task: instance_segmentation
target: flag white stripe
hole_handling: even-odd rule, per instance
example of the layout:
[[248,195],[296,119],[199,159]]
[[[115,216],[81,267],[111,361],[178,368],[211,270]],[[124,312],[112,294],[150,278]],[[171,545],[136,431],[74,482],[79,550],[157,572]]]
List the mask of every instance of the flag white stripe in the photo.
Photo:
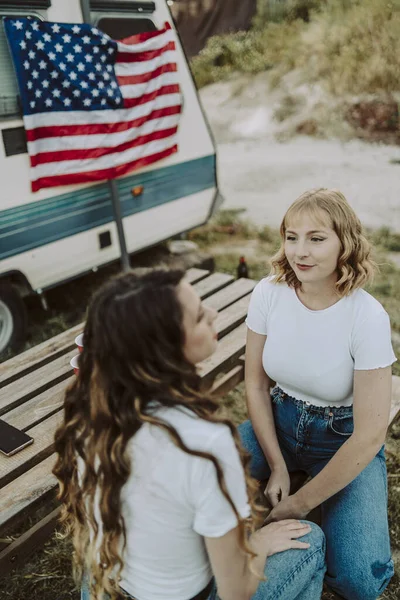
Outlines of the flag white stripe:
[[25,129],[29,130],[41,127],[47,127],[69,125],[83,125],[112,124],[128,122],[145,116],[156,110],[168,107],[181,106],[181,95],[178,93],[158,96],[156,106],[154,101],[136,106],[133,112],[132,108],[124,109],[89,111],[63,111],[51,113],[40,113],[32,115],[25,115],[24,118]]
[[147,40],[143,41],[138,44],[125,44],[120,40],[117,41],[118,49],[121,52],[125,52],[133,54],[141,53],[147,51],[151,51],[159,49],[165,46],[169,41],[175,41],[174,32],[172,29],[168,29],[163,33],[157,36],[153,36]]
[[171,63],[176,63],[177,57],[176,51],[168,50],[158,57],[147,61],[142,61],[134,63],[130,62],[118,62],[114,65],[116,76],[121,76],[142,75],[153,71],[160,66]]
[[121,132],[76,136],[44,138],[33,142],[28,142],[28,151],[31,156],[46,152],[53,152],[75,150],[81,150],[97,148],[110,148],[115,147],[133,140],[137,137],[149,134],[156,131],[160,131],[174,127],[178,125],[180,118],[180,114],[155,119],[147,122],[139,128],[132,128]]
[[164,86],[169,85],[179,85],[179,75],[175,72],[162,74],[146,83],[120,86],[121,91],[124,98],[137,98],[141,97],[145,94],[149,94],[159,89]]
[[110,154],[96,159],[76,160],[64,161],[42,164],[31,168],[32,180],[34,180],[45,177],[95,171],[119,166],[139,159],[144,157],[158,153],[177,144],[178,137],[176,134],[167,138],[160,140],[156,140],[147,144],[127,150],[123,152],[117,153],[113,157],[112,163],[110,163]]

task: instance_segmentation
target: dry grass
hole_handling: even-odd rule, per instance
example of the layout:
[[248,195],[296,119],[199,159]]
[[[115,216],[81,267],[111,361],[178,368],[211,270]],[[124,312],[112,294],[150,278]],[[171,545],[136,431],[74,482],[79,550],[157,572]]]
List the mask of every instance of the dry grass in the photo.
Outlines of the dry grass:
[[[321,0],[314,2],[303,0],[311,7],[309,23],[293,18],[286,19],[279,23],[268,21],[261,2],[259,14],[251,31],[211,38],[204,49],[192,62],[192,67],[197,83],[200,87],[227,77],[236,71],[249,73],[271,70],[271,83],[277,85],[285,74],[294,69],[301,71],[301,80],[305,83],[319,82],[335,95],[348,94],[389,94],[394,91],[400,91],[400,71],[397,58],[400,52],[400,1],[366,0]],[[291,17],[301,13],[292,12]]]
[[71,574],[71,559],[72,547],[69,540],[61,540],[54,536],[28,561],[24,565],[7,576],[0,579],[1,600],[79,600],[80,595],[74,584]]
[[301,33],[295,67],[303,69],[308,82],[321,81],[328,85],[329,91],[338,95],[345,93],[367,93],[384,92],[389,93],[395,90],[400,90],[400,73],[396,57],[400,49],[400,7],[398,2],[385,2],[381,0],[365,0],[346,3],[335,1],[328,1],[325,9],[315,15],[310,24]]

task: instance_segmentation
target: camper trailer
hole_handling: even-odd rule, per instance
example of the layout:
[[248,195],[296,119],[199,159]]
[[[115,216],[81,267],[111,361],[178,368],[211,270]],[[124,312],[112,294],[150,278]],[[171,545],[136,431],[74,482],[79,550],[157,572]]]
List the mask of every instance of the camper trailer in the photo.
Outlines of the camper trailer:
[[[0,201],[0,353],[21,343],[26,334],[26,316],[23,297],[28,294],[42,294],[48,289],[121,258],[120,233],[115,215],[110,183],[106,181],[42,189],[33,193],[31,189],[26,137],[22,119],[17,81],[2,20],[0,18],[0,172],[1,178]],[[134,253],[205,223],[216,209],[217,193],[215,146],[202,110],[184,52],[177,36],[177,70],[183,101],[178,133],[178,151],[166,158],[114,180],[118,198],[127,252]],[[86,0],[0,0],[0,16],[19,16],[59,23],[77,23],[88,22],[115,40],[162,28],[165,23],[174,24],[166,0]]]

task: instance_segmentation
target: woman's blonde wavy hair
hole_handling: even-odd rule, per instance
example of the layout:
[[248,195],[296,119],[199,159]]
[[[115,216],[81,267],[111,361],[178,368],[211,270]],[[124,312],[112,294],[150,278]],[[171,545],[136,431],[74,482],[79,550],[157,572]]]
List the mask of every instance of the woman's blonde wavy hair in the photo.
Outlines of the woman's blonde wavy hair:
[[[141,275],[128,273],[111,280],[98,291],[90,305],[84,332],[84,348],[79,360],[79,375],[66,392],[64,407],[64,421],[55,434],[57,460],[53,471],[60,483],[59,498],[63,504],[62,519],[66,534],[72,535],[74,550],[73,560],[75,579],[79,585],[85,572],[92,600],[103,600],[105,592],[114,600],[122,597],[118,583],[124,564],[123,558],[126,536],[121,500],[121,489],[133,473],[128,448],[129,441],[146,422],[165,431],[183,452],[212,461],[221,491],[231,506],[238,521],[240,547],[250,559],[255,556],[248,543],[248,533],[262,524],[265,514],[255,501],[258,486],[249,476],[249,457],[241,448],[237,431],[232,422],[222,416],[219,403],[209,394],[203,391],[195,366],[188,362],[183,353],[184,336],[182,308],[175,293],[184,273],[180,271],[153,270]],[[244,465],[252,515],[251,519],[241,518],[229,494],[221,465],[213,454],[187,447],[176,429],[159,417],[154,409],[154,400],[166,407],[187,407],[202,420],[223,424],[229,428]]]
[[345,197],[340,191],[321,188],[304,192],[288,209],[281,224],[280,233],[282,240],[280,250],[271,258],[271,274],[275,276],[274,283],[286,282],[290,287],[299,288],[301,284],[287,260],[285,252],[285,240],[287,227],[300,215],[307,214],[318,222],[322,222],[326,226],[328,217],[328,224],[336,233],[341,243],[341,250],[337,265],[337,272],[336,291],[340,297],[348,295],[355,289],[363,287],[373,279],[377,266],[371,257],[371,246],[363,233],[361,222],[347,201]]

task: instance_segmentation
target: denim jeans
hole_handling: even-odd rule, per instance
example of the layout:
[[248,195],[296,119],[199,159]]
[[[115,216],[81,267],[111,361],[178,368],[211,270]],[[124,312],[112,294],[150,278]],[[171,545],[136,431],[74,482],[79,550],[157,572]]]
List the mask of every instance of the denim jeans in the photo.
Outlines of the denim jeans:
[[[90,595],[88,583],[86,578],[84,578],[82,583],[80,600],[90,600]],[[125,593],[123,594],[125,595],[121,595],[121,598],[128,600],[131,598],[134,600],[131,596]],[[109,600],[110,597],[109,594],[104,594],[104,600]]]
[[[289,550],[273,555],[267,559],[264,571],[267,581],[261,581],[251,600],[320,600],[322,591],[324,576],[326,571],[325,554],[325,539],[321,530],[317,525],[310,523],[312,529],[310,533],[302,537],[301,540],[310,543],[310,548],[303,550]],[[218,600],[217,590],[214,589],[208,600]]]
[[[251,600],[320,600],[326,568],[325,557],[325,539],[321,529],[317,525],[310,523],[312,529],[310,533],[302,537],[301,541],[309,542],[310,548],[302,550],[290,550],[271,556],[267,560],[264,572],[267,580],[261,582]],[[81,592],[81,600],[89,600],[89,594],[87,586],[84,581]],[[207,600],[219,600],[215,586]]]
[[[389,583],[394,571],[391,558],[387,508],[387,476],[383,446],[373,460],[348,486],[324,502],[321,507],[321,525],[326,537],[327,549],[327,573],[325,579],[329,586],[346,600],[376,600]],[[317,407],[291,397],[278,388],[274,388],[271,393],[276,430],[281,450],[289,472],[302,470],[312,477],[318,474],[353,432],[353,416],[352,407]],[[269,478],[270,470],[249,420],[239,426],[242,445],[252,456],[251,469],[253,477],[261,480]]]

